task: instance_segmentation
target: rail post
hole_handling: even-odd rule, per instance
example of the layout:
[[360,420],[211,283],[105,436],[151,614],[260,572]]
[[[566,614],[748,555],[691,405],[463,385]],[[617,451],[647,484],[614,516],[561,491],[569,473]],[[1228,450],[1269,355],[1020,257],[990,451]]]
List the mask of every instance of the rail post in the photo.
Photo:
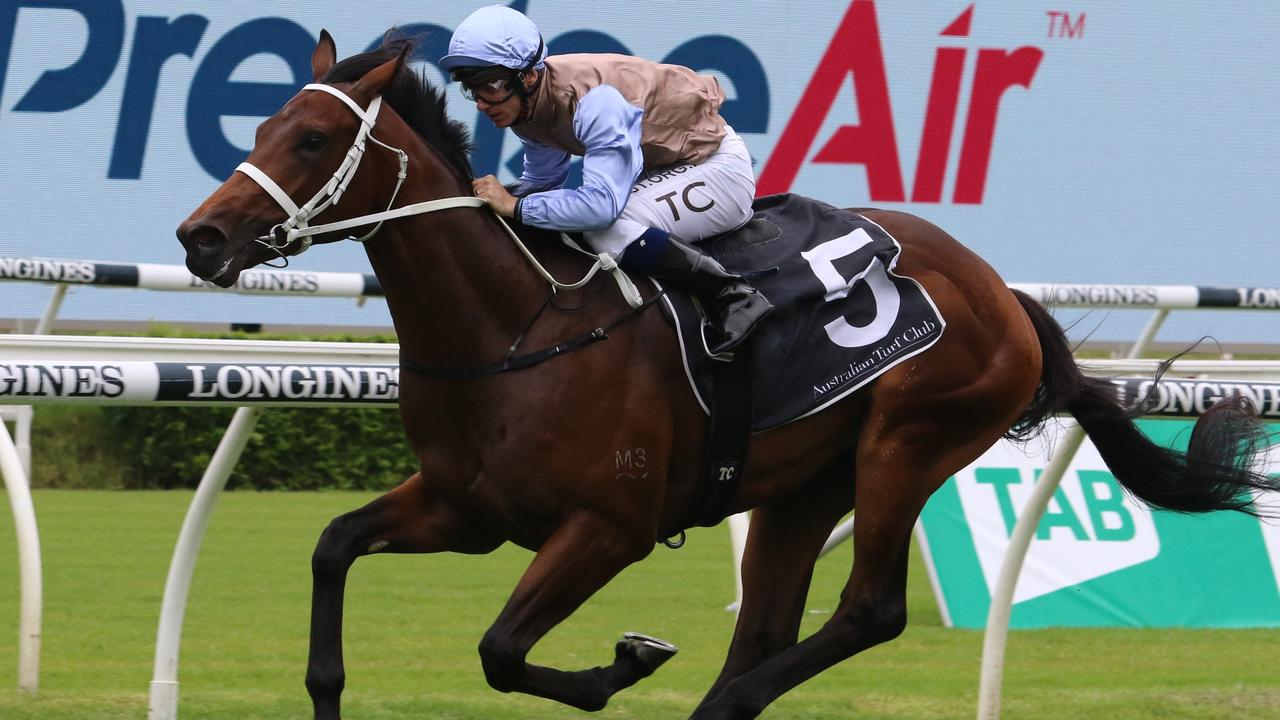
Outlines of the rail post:
[[237,462],[262,411],[255,407],[240,407],[236,412],[200,482],[181,529],[166,581],[158,629],[153,676],[150,687],[148,720],[177,720],[178,688],[177,672],[182,626],[188,594],[198,553],[208,522],[218,498]]

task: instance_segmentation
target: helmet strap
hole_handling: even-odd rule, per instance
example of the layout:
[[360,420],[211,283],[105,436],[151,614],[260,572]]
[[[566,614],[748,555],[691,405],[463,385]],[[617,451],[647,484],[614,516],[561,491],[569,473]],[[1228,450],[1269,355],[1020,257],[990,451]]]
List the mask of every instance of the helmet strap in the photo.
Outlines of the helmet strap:
[[522,72],[526,73],[534,70],[540,61],[545,47],[543,39],[540,34],[539,39],[539,45],[535,52],[522,70]]
[[528,118],[529,112],[529,99],[532,93],[537,90],[542,81],[544,73],[538,73],[532,86],[526,88],[524,80],[528,73],[535,72],[536,66],[540,61],[544,48],[544,42],[540,35],[539,46],[525,67],[516,73],[516,92],[521,101],[521,109],[516,122],[522,122]]

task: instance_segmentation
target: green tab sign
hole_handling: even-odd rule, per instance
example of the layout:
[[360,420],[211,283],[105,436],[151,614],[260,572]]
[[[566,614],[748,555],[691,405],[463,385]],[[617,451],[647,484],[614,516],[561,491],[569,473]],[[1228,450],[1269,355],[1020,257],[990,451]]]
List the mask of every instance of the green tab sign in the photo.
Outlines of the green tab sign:
[[[1011,627],[1026,628],[1065,626],[1194,627],[1280,627],[1280,523],[1227,512],[1196,516],[1151,511],[1127,496],[1087,440],[1068,470],[1039,523],[1014,594]],[[954,627],[983,628],[992,592],[1013,528],[1046,462],[1047,451],[1060,443],[1061,434],[1049,429],[1044,437],[1024,446],[1003,441],[951,479],[932,497],[921,518],[923,546],[945,619]],[[1190,434],[1190,420],[1144,420],[1138,424],[1152,439],[1168,447],[1183,448]],[[1280,497],[1263,497],[1258,502],[1280,514]],[[1280,472],[1280,448],[1272,448],[1269,472]],[[1280,443],[1280,426],[1272,434]]]

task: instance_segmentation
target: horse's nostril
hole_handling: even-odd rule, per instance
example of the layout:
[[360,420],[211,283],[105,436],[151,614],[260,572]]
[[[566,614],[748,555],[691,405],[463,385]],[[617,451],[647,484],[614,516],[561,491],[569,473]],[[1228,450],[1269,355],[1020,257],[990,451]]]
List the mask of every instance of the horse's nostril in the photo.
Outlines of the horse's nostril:
[[195,228],[188,233],[187,238],[193,249],[203,253],[211,252],[220,248],[226,239],[222,232],[212,226],[204,225]]

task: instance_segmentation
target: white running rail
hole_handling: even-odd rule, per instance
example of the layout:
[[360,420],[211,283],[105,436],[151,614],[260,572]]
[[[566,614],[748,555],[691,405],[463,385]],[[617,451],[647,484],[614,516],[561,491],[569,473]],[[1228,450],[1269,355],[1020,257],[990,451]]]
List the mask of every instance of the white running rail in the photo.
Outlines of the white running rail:
[[[170,566],[160,613],[149,713],[151,720],[171,720],[177,716],[178,690],[177,667],[183,617],[196,557],[218,494],[234,468],[263,407],[373,406],[391,409],[398,407],[399,381],[397,344],[319,343],[0,335],[0,403],[15,401],[26,404],[69,403],[235,406],[239,408],[202,478],[185,519]],[[21,590],[19,661],[19,688],[31,694],[37,691],[41,628],[42,581],[38,531],[26,472],[6,426],[0,422],[0,468],[9,497],[17,533]]]

